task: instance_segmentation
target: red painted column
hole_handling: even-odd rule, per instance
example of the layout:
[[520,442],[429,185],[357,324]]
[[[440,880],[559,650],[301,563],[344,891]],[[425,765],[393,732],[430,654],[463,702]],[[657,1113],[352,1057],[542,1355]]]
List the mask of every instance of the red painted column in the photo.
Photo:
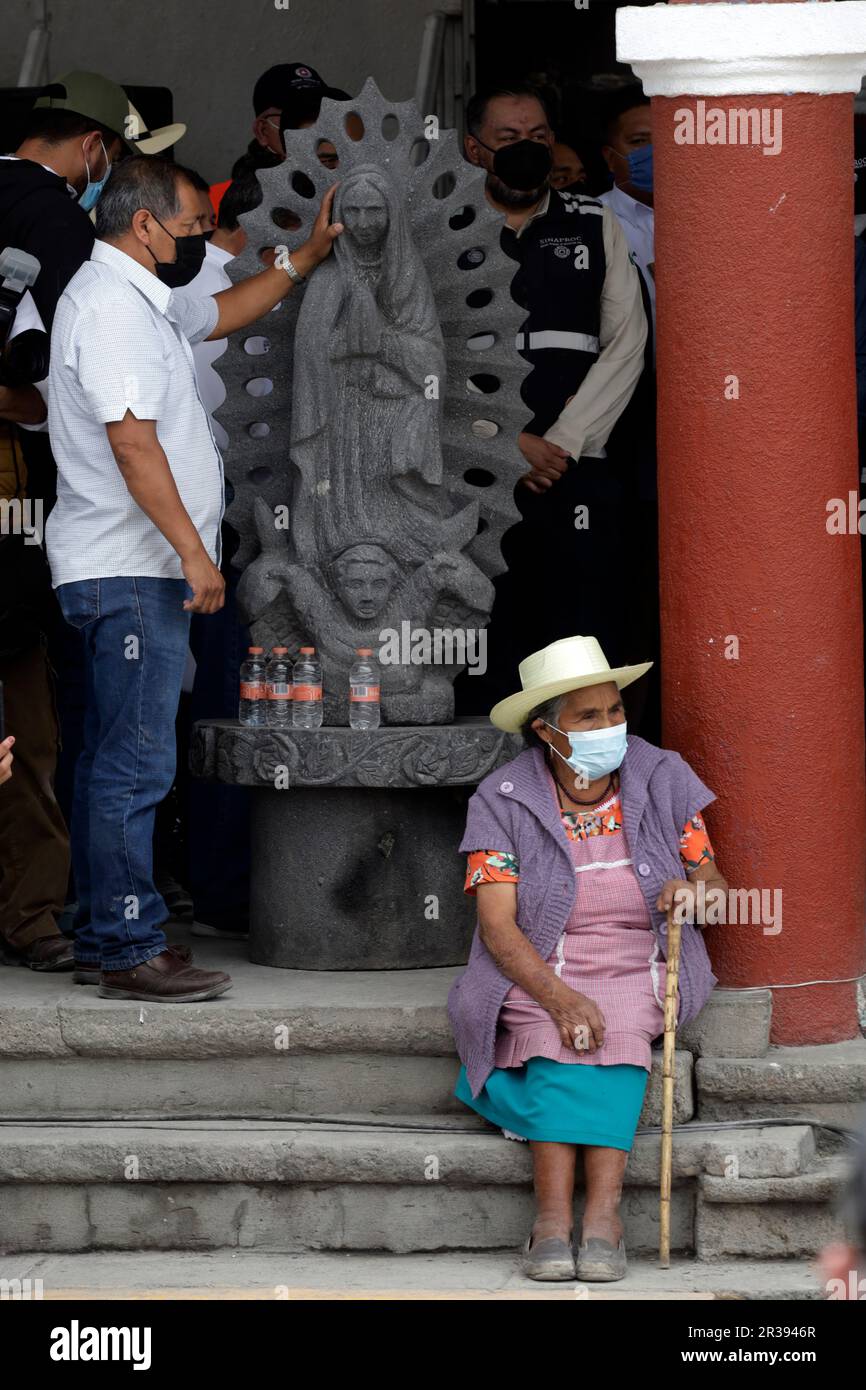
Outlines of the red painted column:
[[[851,93],[708,95],[706,108],[754,107],[782,112],[782,151],[767,156],[755,145],[676,144],[677,112],[699,110],[695,91],[683,96],[653,96],[658,337],[660,541],[664,743],[681,752],[719,796],[707,813],[720,864],[731,886],[782,891],[782,931],[760,924],[707,928],[706,939],[721,985],[736,987],[847,979],[863,972],[866,893],[862,630],[859,537],[827,533],[828,501],[858,490],[853,312],[853,129]],[[856,985],[852,982],[774,990],[772,1039],[787,1044],[831,1042],[857,1035]]]

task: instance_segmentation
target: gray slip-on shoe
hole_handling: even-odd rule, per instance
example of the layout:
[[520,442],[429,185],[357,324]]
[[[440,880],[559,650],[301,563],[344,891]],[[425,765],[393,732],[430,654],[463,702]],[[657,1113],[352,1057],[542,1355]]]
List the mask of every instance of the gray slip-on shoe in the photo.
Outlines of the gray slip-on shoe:
[[577,1254],[577,1279],[588,1282],[607,1282],[622,1279],[627,1272],[627,1262],[624,1241],[621,1237],[618,1247],[601,1238],[589,1238],[580,1245]]
[[574,1280],[576,1276],[574,1256],[570,1243],[556,1237],[545,1238],[533,1243],[531,1233],[522,1250],[522,1269],[526,1277],[536,1280],[559,1281]]

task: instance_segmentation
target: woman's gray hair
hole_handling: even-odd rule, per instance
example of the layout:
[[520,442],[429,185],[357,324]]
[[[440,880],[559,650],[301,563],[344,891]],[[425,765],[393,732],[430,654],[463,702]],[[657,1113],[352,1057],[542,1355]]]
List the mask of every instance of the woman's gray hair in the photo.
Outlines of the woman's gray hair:
[[185,172],[170,161],[154,157],[135,156],[124,160],[114,167],[96,205],[96,236],[102,238],[116,238],[129,231],[134,216],[140,209],[147,209],[162,223],[180,213],[179,182],[188,178]]
[[544,746],[544,742],[532,727],[533,722],[539,718],[551,724],[558,725],[561,708],[566,697],[566,692],[544,702],[533,709],[528,716],[521,727],[521,733],[524,740],[529,746]]

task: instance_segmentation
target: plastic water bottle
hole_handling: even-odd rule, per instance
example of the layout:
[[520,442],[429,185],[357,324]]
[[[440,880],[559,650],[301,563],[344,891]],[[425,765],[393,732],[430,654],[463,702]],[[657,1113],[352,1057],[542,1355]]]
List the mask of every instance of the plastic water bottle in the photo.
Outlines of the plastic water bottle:
[[240,673],[240,693],[238,717],[241,724],[258,727],[265,726],[267,722],[266,662],[263,647],[251,646],[248,650],[248,659],[242,663]]
[[316,656],[314,646],[301,647],[299,658],[294,665],[292,674],[293,682],[292,721],[295,728],[313,730],[321,727],[323,720],[323,708],[322,667]]
[[372,649],[361,648],[356,651],[357,659],[352,665],[349,676],[350,692],[349,720],[351,728],[359,730],[370,730],[378,728],[380,723],[380,674],[378,665],[373,656]]
[[272,727],[288,727],[292,725],[292,672],[286,647],[273,647],[266,674],[267,698],[267,724]]

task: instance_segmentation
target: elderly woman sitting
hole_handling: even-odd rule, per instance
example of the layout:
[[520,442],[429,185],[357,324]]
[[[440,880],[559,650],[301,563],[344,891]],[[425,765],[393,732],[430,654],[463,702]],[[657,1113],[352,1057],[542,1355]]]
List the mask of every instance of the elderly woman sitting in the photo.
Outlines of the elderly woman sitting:
[[[725,889],[700,812],[714,797],[679,755],[628,735],[620,690],[644,674],[652,663],[611,670],[595,638],[573,637],[555,643],[520,663],[522,691],[497,704],[489,717],[499,729],[523,732],[529,749],[484,779],[471,799],[461,850],[469,854],[466,891],[477,894],[478,923],[467,968],[453,984],[447,1004],[462,1064],[455,1095],[513,1138],[530,1141],[538,1213],[523,1252],[524,1273],[535,1279],[617,1280],[625,1275],[626,1258],[619,1212],[622,1184],[651,1066],[651,1042],[664,1028],[666,912],[671,903],[693,908],[697,879]],[[700,931],[686,920],[682,929],[679,1023],[697,1015],[716,983]],[[576,1148],[582,1145],[585,1185],[583,1224],[576,1265],[571,1244]]]

